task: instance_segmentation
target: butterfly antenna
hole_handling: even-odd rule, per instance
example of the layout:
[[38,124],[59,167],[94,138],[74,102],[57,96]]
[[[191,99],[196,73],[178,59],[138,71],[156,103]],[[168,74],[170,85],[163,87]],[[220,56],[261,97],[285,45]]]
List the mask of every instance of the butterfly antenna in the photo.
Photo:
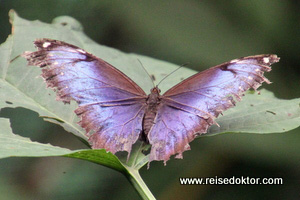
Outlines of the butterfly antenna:
[[155,86],[154,82],[151,76],[145,68],[140,60],[137,58],[137,59],[141,65],[142,67],[149,77],[150,78],[153,85],[154,88]]
[[161,82],[174,73],[181,68],[189,64],[190,63],[186,63],[180,66],[176,69],[163,78],[157,85],[158,86]]

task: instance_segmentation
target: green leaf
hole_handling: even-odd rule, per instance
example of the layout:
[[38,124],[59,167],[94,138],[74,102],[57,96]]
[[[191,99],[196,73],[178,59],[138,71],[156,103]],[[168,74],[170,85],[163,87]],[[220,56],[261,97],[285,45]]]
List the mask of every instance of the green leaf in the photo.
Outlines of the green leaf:
[[0,133],[0,158],[13,157],[35,157],[52,156],[56,156],[68,154],[72,152],[71,150],[65,148],[57,147],[53,146],[49,144],[44,144],[30,141],[30,139],[22,137],[18,135],[13,134],[11,130],[9,120],[7,119],[0,118],[0,128],[1,126]]
[[244,97],[242,101],[238,103],[234,109],[230,109],[224,112],[224,116],[221,117],[216,120],[219,125],[219,127],[215,125],[211,127],[206,135],[210,136],[211,135],[228,132],[245,133],[272,133],[285,132],[296,128],[300,126],[300,98],[295,99],[291,100],[287,100],[277,99],[272,93],[264,89],[260,91],[260,96],[256,93],[250,92]]
[[65,157],[69,157],[74,158],[85,160],[99,164],[116,170],[124,173],[124,172],[128,171],[126,169],[121,163],[117,157],[109,152],[107,152],[103,149],[98,149],[94,150],[89,150],[73,151],[74,153],[64,155]]
[[125,167],[122,165],[116,156],[108,152],[103,149],[99,150],[75,150],[73,151],[69,149],[55,146],[48,144],[43,144],[38,142],[34,142],[29,139],[12,133],[8,119],[0,118],[0,153],[0,158],[15,157],[34,157],[57,156],[62,156],[83,159],[112,168],[122,172],[126,171]]

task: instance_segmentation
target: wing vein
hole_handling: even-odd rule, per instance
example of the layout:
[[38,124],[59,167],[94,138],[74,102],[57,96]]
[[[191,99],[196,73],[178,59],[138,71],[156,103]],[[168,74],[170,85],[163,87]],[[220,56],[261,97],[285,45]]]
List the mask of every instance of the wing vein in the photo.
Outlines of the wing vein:
[[[170,100],[176,103],[184,106],[189,107],[204,113],[206,114],[213,119],[215,118],[213,115],[207,112],[191,106],[184,104],[180,102],[178,102],[172,99],[168,99],[166,100]],[[201,118],[205,120],[207,120],[207,119],[199,115],[187,110],[174,105],[167,104],[168,106],[173,107],[180,110],[190,113]]]

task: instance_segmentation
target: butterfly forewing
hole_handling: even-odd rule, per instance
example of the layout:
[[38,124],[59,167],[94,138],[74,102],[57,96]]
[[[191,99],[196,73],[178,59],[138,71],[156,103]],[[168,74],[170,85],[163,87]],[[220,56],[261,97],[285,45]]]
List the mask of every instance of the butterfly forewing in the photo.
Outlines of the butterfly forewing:
[[[146,95],[141,88],[124,74],[106,62],[94,56],[75,46],[59,41],[48,39],[39,39],[34,42],[39,51],[33,52],[26,52],[22,55],[26,57],[30,65],[39,65],[42,69],[42,75],[49,87],[56,88],[58,95],[58,99],[68,103],[72,100],[78,101],[79,107],[75,111],[81,118],[80,125],[87,131],[91,144],[93,148],[103,148],[114,153],[118,151],[126,151],[130,152],[132,144],[136,142],[142,129],[142,120],[144,115],[146,103]],[[93,132],[90,136],[91,130]]]
[[270,65],[280,60],[276,55],[257,55],[234,60],[211,68],[202,72],[196,74],[178,84],[167,91],[162,97],[154,124],[148,135],[149,142],[152,146],[150,156],[150,161],[155,160],[162,160],[165,162],[169,159],[171,155],[177,154],[177,157],[181,157],[182,152],[189,149],[189,143],[199,134],[207,132],[208,127],[214,123],[214,119],[222,112],[235,105],[235,101],[241,99],[241,95],[247,90],[251,88],[256,89],[260,86],[262,82],[270,83],[262,74],[271,70]]

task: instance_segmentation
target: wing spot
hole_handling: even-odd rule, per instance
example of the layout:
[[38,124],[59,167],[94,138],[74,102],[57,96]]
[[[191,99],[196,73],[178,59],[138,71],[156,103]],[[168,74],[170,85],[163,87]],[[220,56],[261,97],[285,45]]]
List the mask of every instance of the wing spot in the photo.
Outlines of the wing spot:
[[59,64],[56,60],[53,64],[54,65],[58,65]]
[[231,60],[230,63],[234,63],[239,61],[239,59],[233,59],[235,60]]
[[257,72],[259,72],[261,70],[257,68],[257,69],[254,70]]
[[44,42],[42,46],[45,48],[49,47],[51,44],[50,42]]
[[253,80],[253,77],[249,76],[248,77],[249,80]]
[[237,74],[233,69],[229,69],[228,66],[229,65],[224,65],[219,68],[223,71],[229,71],[233,73],[233,74]]
[[85,51],[81,49],[77,49],[77,51],[82,53],[85,54],[87,53]]
[[62,72],[59,74],[63,76],[65,74]]
[[263,57],[263,62],[266,63],[266,64],[270,62],[270,61],[269,57],[265,57],[264,59]]

